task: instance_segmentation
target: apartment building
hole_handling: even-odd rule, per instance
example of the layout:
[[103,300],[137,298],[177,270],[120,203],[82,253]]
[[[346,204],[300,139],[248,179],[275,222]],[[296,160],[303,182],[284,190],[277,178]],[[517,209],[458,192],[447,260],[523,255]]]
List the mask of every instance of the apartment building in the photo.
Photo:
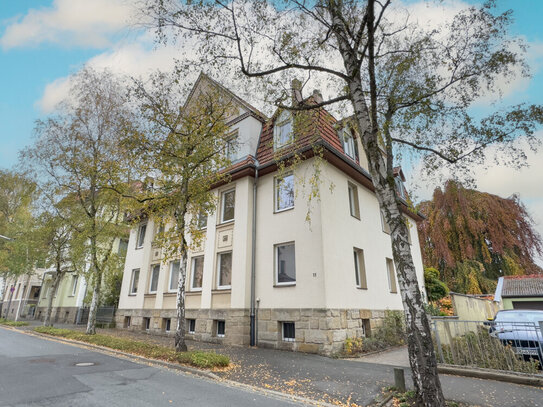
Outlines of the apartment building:
[[2,317],[17,320],[21,318],[34,318],[36,307],[39,297],[44,273],[46,269],[36,268],[32,273],[23,275],[13,278],[6,278],[6,286],[3,294],[2,303]]
[[[402,310],[402,303],[396,279],[388,226],[383,221],[367,168],[367,162],[359,138],[346,121],[338,121],[324,109],[313,112],[302,128],[289,111],[278,112],[269,119],[205,75],[201,75],[194,87],[216,86],[239,103],[239,115],[230,122],[238,141],[230,169],[231,181],[214,189],[218,202],[217,211],[204,220],[205,238],[198,248],[190,253],[187,269],[186,312],[188,337],[196,340],[268,347],[326,354],[339,351],[347,337],[370,335],[372,329],[379,325],[386,310]],[[178,259],[164,260],[162,250],[153,242],[159,221],[145,219],[131,230],[117,315],[117,327],[167,334],[175,330]],[[416,226],[420,216],[409,211],[406,204],[403,211],[409,221],[411,245],[419,282],[423,282],[423,270]],[[278,167],[278,158],[302,157],[291,169]],[[399,197],[406,197],[403,174],[399,168],[395,170]],[[305,100],[297,90],[293,96],[296,103],[311,103],[320,99],[318,92]],[[313,195],[318,184],[319,196]]]

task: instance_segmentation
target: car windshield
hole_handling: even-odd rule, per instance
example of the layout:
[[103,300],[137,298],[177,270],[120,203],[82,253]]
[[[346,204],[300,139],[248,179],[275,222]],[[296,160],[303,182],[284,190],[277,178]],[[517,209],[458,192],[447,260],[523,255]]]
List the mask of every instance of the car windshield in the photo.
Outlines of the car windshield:
[[498,312],[496,316],[495,321],[500,322],[506,321],[507,322],[532,322],[536,323],[543,320],[543,312],[531,311],[509,311],[505,312]]

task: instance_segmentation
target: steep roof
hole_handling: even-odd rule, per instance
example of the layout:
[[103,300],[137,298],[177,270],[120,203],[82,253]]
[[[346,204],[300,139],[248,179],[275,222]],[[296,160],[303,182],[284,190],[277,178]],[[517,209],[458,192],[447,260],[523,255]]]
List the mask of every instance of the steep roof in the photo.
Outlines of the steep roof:
[[526,275],[524,276],[507,276],[503,278],[503,283],[501,293],[501,297],[543,297],[543,275]]

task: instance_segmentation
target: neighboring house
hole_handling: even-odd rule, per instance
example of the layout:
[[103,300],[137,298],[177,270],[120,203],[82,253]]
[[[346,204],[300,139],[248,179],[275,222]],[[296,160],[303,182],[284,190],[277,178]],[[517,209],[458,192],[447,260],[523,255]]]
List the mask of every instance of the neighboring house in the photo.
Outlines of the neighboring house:
[[[63,277],[60,283],[56,294],[53,299],[51,318],[52,322],[72,323],[76,323],[80,310],[83,306],[83,303],[87,287],[86,281],[83,275],[79,275],[74,272],[67,272]],[[37,319],[44,320],[46,313],[49,299],[52,294],[52,290],[53,278],[56,271],[50,269],[44,273],[43,283],[40,297],[37,305],[36,316]]]
[[494,300],[492,295],[484,294],[479,295],[465,294],[450,292],[451,300],[455,316],[457,316],[459,320],[466,321],[478,321],[490,319],[493,319],[499,309],[499,303]]
[[33,318],[35,314],[35,308],[38,302],[43,277],[45,269],[36,268],[31,274],[22,275],[15,279],[6,279],[6,287],[2,301],[2,317],[10,319]]
[[[232,157],[231,182],[214,189],[218,200],[217,212],[204,219],[205,239],[200,248],[190,253],[187,269],[186,298],[187,333],[190,339],[248,345],[253,337],[259,346],[328,354],[339,351],[347,337],[364,336],[381,323],[385,310],[403,310],[402,302],[396,278],[388,226],[383,221],[367,168],[366,158],[357,134],[322,108],[315,113],[310,136],[299,137],[293,146],[290,133],[297,128],[289,112],[276,113],[270,120],[203,74],[194,87],[215,85],[239,102],[239,116],[231,121],[231,127],[238,140],[236,154]],[[175,331],[178,260],[163,261],[162,250],[153,243],[158,224],[152,218],[144,220],[131,230],[117,317],[117,326],[157,333],[166,333]],[[423,269],[416,225],[421,216],[408,211],[406,203],[403,208],[410,225],[411,246],[419,282],[423,282]],[[294,150],[305,153],[303,162],[290,173],[278,173],[276,157]],[[320,198],[311,200],[310,222],[307,221],[310,186],[317,159],[314,154],[320,155],[326,163],[320,166]],[[406,198],[401,170],[396,169],[399,196]],[[256,308],[255,329],[251,338],[251,310]],[[321,97],[316,92],[306,103]],[[323,148],[315,153],[314,144]],[[297,100],[302,101],[298,90]]]
[[507,276],[499,278],[495,295],[495,300],[501,302],[501,309],[507,310],[510,309],[522,309],[543,310],[543,275],[527,275],[523,276]]

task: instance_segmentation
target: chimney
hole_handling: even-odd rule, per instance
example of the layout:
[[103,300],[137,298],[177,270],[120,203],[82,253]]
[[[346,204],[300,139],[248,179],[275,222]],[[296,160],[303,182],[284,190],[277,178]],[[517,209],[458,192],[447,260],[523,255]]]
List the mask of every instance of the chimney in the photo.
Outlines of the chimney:
[[291,83],[292,100],[292,104],[293,106],[298,104],[302,102],[303,98],[302,97],[302,82],[297,79],[293,79]]
[[313,101],[314,99],[315,103],[319,104],[323,102],[323,98],[321,93],[320,90],[316,89],[313,92],[312,97],[313,95]]

